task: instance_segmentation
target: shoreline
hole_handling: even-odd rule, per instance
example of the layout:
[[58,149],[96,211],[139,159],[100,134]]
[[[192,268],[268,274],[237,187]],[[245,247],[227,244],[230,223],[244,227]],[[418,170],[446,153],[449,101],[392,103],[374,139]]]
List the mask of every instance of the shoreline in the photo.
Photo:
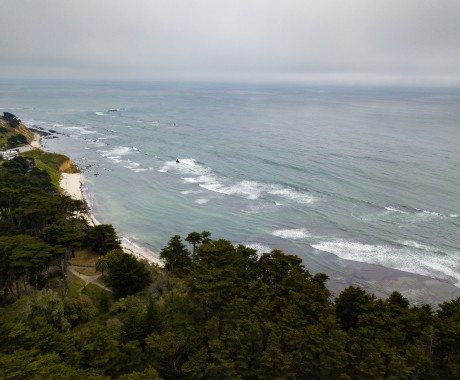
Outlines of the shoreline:
[[[441,303],[460,297],[460,289],[448,281],[414,273],[368,263],[343,259],[331,253],[323,251],[315,251],[304,263],[312,273],[324,273],[328,275],[327,287],[335,298],[343,289],[352,286],[359,287],[379,298],[387,298],[392,292],[397,291],[407,298],[414,305],[428,304],[436,308]],[[86,202],[85,195],[83,191],[84,177],[82,173],[69,174],[61,173],[61,188],[72,197]],[[140,259],[155,265],[164,266],[163,262],[157,258],[155,252],[141,247],[122,235],[121,241],[122,249]],[[92,225],[100,224],[89,211],[86,217]]]
[[[59,184],[64,193],[73,199],[80,200],[87,203],[83,192],[84,178],[83,174],[79,172],[80,173],[61,173],[61,176]],[[133,255],[138,259],[147,261],[149,264],[153,264],[161,267],[165,265],[158,257],[157,259],[155,252],[143,248],[132,242],[127,237],[121,237],[121,246],[123,250]],[[29,145],[34,148],[38,149],[42,149],[41,141],[41,137],[39,133],[32,131],[34,137]],[[88,212],[83,215],[90,225],[94,226],[100,224],[91,213],[89,210]]]
[[[392,292],[397,291],[407,298],[413,305],[429,304],[436,308],[440,303],[460,297],[460,289],[447,281],[378,265],[343,259],[331,253],[322,252],[323,263],[314,271],[328,274],[330,278],[327,282],[327,286],[335,298],[344,289],[350,286],[357,286],[379,298],[387,298]],[[83,191],[84,177],[81,173],[68,174],[63,172],[60,185],[64,192],[74,198],[86,202]],[[149,263],[161,267],[165,265],[152,251],[142,248],[125,237],[121,237],[121,245],[123,250],[133,255],[140,260],[145,260]],[[85,216],[92,225],[100,224],[90,212]]]
[[[66,195],[67,195],[74,199],[86,202],[83,191],[84,177],[82,173],[61,173],[60,185]],[[156,257],[156,254],[152,251],[143,248],[135,244],[125,237],[121,237],[121,246],[123,250],[132,254],[139,259],[144,260],[151,264],[162,266],[164,265],[162,261]],[[89,223],[94,226],[100,224],[90,212],[89,212],[84,216]]]
[[321,257],[321,262],[316,261],[316,265],[314,272],[321,272],[329,275],[329,279],[326,284],[328,289],[332,292],[333,296],[338,296],[340,291],[350,286],[360,287],[370,294],[374,294],[378,298],[388,298],[391,293],[396,291],[409,300],[414,305],[428,304],[436,308],[442,303],[460,297],[460,289],[452,283],[446,280],[431,277],[414,273],[374,264],[343,259],[331,253],[324,251],[313,254]]
[[29,145],[34,148],[39,149],[41,149],[41,138],[40,134],[36,133],[37,132],[32,131],[33,135],[33,139],[30,143]]

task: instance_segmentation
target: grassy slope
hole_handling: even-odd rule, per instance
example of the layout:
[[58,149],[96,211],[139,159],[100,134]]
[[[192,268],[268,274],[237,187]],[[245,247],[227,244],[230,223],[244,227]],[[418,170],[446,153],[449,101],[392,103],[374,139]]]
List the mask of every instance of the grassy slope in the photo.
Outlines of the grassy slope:
[[3,129],[7,129],[4,131],[0,132],[0,143],[0,148],[6,143],[8,138],[16,135],[23,134],[26,138],[29,143],[33,140],[34,135],[33,132],[28,129],[25,125],[21,123],[17,128],[13,128],[9,125],[11,124],[5,120],[1,117],[0,118],[0,131]]
[[[60,154],[45,152],[39,149],[34,149],[30,151],[22,153],[21,155],[26,158],[32,158],[40,169],[45,170],[50,176],[54,185],[56,185],[59,189],[59,181],[62,173],[76,173],[78,170],[67,156]],[[34,136],[33,132],[28,129],[25,125],[21,124],[16,128],[12,128],[9,122],[6,121],[0,116],[0,150],[9,137],[21,133],[26,136],[28,142],[31,142]]]
[[54,185],[58,188],[60,188],[59,183],[61,175],[60,167],[66,162],[70,159],[64,155],[52,153],[45,152],[39,149],[35,149],[21,154],[22,157],[34,159],[35,163],[39,169],[46,171],[49,175]]

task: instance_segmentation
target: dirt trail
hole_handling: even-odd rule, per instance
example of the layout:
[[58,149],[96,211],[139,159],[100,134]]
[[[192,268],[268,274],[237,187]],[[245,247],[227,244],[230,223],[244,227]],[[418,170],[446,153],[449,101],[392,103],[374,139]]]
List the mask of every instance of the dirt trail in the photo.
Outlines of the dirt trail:
[[109,292],[112,292],[112,290],[101,283],[97,280],[101,277],[101,274],[90,276],[82,274],[78,271],[78,268],[84,268],[86,267],[81,267],[74,265],[72,265],[68,267],[69,271],[81,279],[85,282],[85,286],[89,284],[93,284]]

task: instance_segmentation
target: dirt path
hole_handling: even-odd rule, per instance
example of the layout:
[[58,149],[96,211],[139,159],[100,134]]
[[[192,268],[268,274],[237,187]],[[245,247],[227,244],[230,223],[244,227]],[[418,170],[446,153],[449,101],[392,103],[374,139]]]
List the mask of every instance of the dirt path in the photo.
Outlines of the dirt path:
[[112,290],[101,283],[97,280],[101,277],[101,274],[90,276],[79,273],[78,268],[86,268],[73,265],[72,265],[68,267],[69,271],[81,279],[85,282],[85,286],[89,284],[93,284],[109,292],[112,292]]

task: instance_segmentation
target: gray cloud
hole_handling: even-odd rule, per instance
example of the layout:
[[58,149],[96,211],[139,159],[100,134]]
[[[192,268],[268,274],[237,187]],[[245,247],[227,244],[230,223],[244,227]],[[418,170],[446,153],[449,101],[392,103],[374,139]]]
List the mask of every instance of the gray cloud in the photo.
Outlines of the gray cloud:
[[4,77],[42,77],[104,79],[164,79],[257,80],[372,81],[438,82],[448,84],[460,84],[460,1],[456,0],[309,0],[138,0],[129,2],[125,0],[2,0],[2,32],[0,36],[0,75]]

